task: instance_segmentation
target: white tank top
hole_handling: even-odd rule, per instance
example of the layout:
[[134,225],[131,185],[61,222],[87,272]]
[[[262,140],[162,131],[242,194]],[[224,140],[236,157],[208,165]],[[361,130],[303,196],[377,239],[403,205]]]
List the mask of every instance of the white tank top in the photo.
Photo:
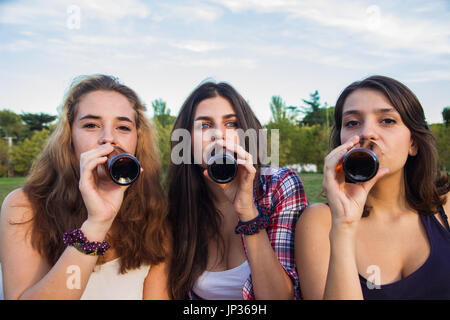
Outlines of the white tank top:
[[210,300],[243,300],[242,292],[244,284],[250,275],[250,267],[246,259],[243,264],[232,269],[216,272],[205,271],[197,280],[193,288],[194,293],[203,299]]
[[150,267],[149,265],[143,266],[137,269],[131,270],[124,274],[120,274],[120,258],[118,258],[103,264],[95,266],[94,272],[92,272],[84,292],[81,298],[83,300],[142,300],[143,296],[143,289],[144,281],[148,274]]

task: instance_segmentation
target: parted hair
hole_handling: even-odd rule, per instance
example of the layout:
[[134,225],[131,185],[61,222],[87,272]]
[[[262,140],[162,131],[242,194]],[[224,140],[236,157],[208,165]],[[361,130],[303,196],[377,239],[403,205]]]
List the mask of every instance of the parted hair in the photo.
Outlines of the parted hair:
[[[406,86],[397,80],[385,76],[375,75],[362,80],[354,82],[345,88],[340,95],[337,100],[334,112],[334,125],[332,129],[330,140],[330,144],[333,149],[341,144],[340,134],[342,123],[342,114],[344,105],[347,98],[351,93],[359,89],[368,89],[375,90],[383,94],[400,115],[403,122],[411,132],[411,137],[418,147],[418,153],[414,156],[409,156],[404,167],[404,185],[407,202],[414,209],[421,213],[429,215],[437,213],[437,208],[445,203],[446,199],[444,195],[449,191],[449,184],[448,173],[441,174],[439,166],[439,158],[436,146],[436,141],[432,133],[427,124],[422,106],[415,94]],[[369,216],[370,207],[365,206],[363,216]]]
[[126,190],[123,202],[106,239],[116,251],[120,259],[122,273],[137,268],[142,264],[156,264],[164,260],[166,255],[165,250],[167,201],[160,183],[160,162],[155,133],[152,123],[145,116],[146,109],[135,92],[114,77],[106,75],[80,76],[75,79],[65,96],[57,125],[42,151],[34,162],[23,188],[33,210],[31,237],[32,244],[47,260],[50,265],[54,265],[65,249],[62,239],[63,232],[77,228],[87,219],[88,214],[79,189],[80,165],[74,153],[71,134],[80,99],[88,93],[99,90],[114,91],[126,97],[134,109],[137,132],[136,156],[144,170],[139,178]]
[[[221,213],[215,206],[213,195],[209,190],[202,175],[202,169],[197,164],[176,164],[170,163],[166,184],[168,189],[169,209],[168,218],[172,230],[173,242],[169,283],[171,296],[175,299],[183,299],[187,297],[189,292],[193,287],[196,280],[207,267],[208,251],[208,245],[213,241],[218,245],[220,257],[223,249],[223,240],[220,235]],[[178,129],[185,129],[192,132],[196,107],[202,101],[209,98],[220,97],[227,99],[232,106],[236,115],[238,127],[245,131],[249,129],[260,130],[261,125],[248,104],[238,92],[229,84],[223,82],[217,83],[208,81],[201,84],[191,93],[182,106],[173,128],[172,132]],[[259,160],[255,165],[258,175],[260,164]],[[172,142],[172,149],[176,146],[177,142]]]

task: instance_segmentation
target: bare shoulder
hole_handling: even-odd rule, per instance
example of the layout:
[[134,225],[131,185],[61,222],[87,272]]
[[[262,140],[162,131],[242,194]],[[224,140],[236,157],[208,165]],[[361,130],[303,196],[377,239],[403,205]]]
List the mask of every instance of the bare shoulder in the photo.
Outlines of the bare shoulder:
[[33,212],[31,204],[23,189],[19,188],[14,190],[6,196],[2,204],[1,211],[1,221],[3,226],[5,222],[10,222],[6,224],[7,226],[9,223],[23,223],[31,220],[33,216]]
[[297,223],[297,227],[299,227],[304,230],[307,229],[315,229],[319,228],[324,229],[329,231],[331,227],[332,220],[331,219],[331,212],[327,204],[321,203],[316,203],[306,208],[301,215]]

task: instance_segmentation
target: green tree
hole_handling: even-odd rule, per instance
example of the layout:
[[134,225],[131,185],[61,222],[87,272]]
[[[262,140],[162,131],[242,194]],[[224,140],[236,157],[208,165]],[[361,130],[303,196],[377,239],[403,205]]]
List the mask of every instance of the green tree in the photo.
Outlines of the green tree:
[[158,145],[160,153],[161,164],[164,178],[168,168],[171,160],[170,156],[171,150],[171,142],[170,137],[171,139],[172,124],[167,124],[169,125],[164,126],[160,123],[158,121],[154,121],[158,136]]
[[161,99],[157,99],[152,102],[152,106],[154,113],[153,121],[155,125],[157,131],[158,137],[158,143],[160,154],[163,176],[164,178],[171,160],[170,155],[170,142],[172,127],[176,117],[170,115],[170,110],[171,109],[167,108],[166,102]]
[[[270,122],[264,126],[268,131],[268,148],[271,144],[271,134],[273,129],[279,129],[279,143],[278,147],[279,157],[279,165],[284,166],[290,164],[297,163],[299,162],[292,162],[298,158],[296,148],[298,147],[296,139],[297,129],[297,116],[298,112],[297,107],[291,106],[287,106],[280,96],[273,96],[270,103],[270,108],[272,115]],[[268,150],[269,155],[272,150]]]
[[21,116],[9,110],[0,110],[0,137],[17,137],[20,135],[22,128]]
[[157,99],[152,102],[152,107],[154,112],[154,116],[153,120],[158,122],[164,127],[168,126],[173,124],[175,117],[170,115],[170,109],[166,107],[166,102],[161,99]]
[[7,176],[8,168],[8,161],[9,157],[8,152],[9,150],[7,141],[0,139],[0,177],[5,177]]
[[272,96],[271,102],[270,104],[270,108],[272,115],[272,121],[275,123],[286,120],[291,121],[295,121],[298,112],[297,107],[293,106],[286,106],[286,105],[280,96]]
[[18,143],[13,147],[12,154],[12,161],[14,168],[15,173],[19,175],[26,175],[31,167],[34,160],[42,150],[47,140],[50,135],[50,131],[46,129],[42,129],[41,131],[34,131],[32,137],[24,140]]
[[326,102],[322,105],[320,101],[320,96],[318,90],[314,90],[316,91],[310,95],[310,100],[302,99],[302,101],[307,105],[303,107],[301,111],[304,115],[303,119],[299,123],[304,126],[320,125],[333,126],[333,119],[334,107],[329,107]]
[[323,171],[323,167],[324,159],[329,152],[329,137],[328,128],[324,125],[314,125],[312,126],[307,126],[301,127],[302,132],[303,130],[302,139],[298,142],[301,146],[301,152],[305,155],[302,163],[311,163],[317,166],[319,172]]
[[445,124],[445,125],[449,126],[448,125],[450,122],[450,106],[448,106],[444,108],[442,112],[443,119]]
[[430,129],[433,133],[436,140],[437,148],[441,170],[446,171],[450,171],[450,147],[449,149],[450,141],[450,126],[443,124],[431,124]]
[[21,120],[25,125],[22,131],[21,137],[19,139],[21,142],[27,138],[31,138],[35,131],[40,131],[44,129],[50,130],[50,124],[58,117],[44,113],[21,113]]

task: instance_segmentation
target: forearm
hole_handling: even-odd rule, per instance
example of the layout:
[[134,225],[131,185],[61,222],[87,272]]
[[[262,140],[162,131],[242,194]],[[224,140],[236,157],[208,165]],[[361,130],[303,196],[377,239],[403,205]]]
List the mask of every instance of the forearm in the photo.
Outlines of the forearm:
[[356,258],[356,249],[355,232],[338,228],[332,228],[330,234],[330,259],[326,283],[324,295],[324,299],[353,299],[351,300],[363,299],[361,287],[359,280]]
[[283,299],[292,299],[294,294],[293,289],[293,285],[291,280],[280,263],[271,245],[266,230],[261,230],[257,234],[245,236],[245,240],[251,272],[253,287],[256,299],[266,300]]
[[[70,245],[65,250],[56,263],[44,277],[35,284],[24,291],[17,299],[80,299],[87,285],[90,276],[96,264],[98,257],[85,254]],[[106,231],[85,221],[81,229],[89,241],[102,241],[106,235]]]

